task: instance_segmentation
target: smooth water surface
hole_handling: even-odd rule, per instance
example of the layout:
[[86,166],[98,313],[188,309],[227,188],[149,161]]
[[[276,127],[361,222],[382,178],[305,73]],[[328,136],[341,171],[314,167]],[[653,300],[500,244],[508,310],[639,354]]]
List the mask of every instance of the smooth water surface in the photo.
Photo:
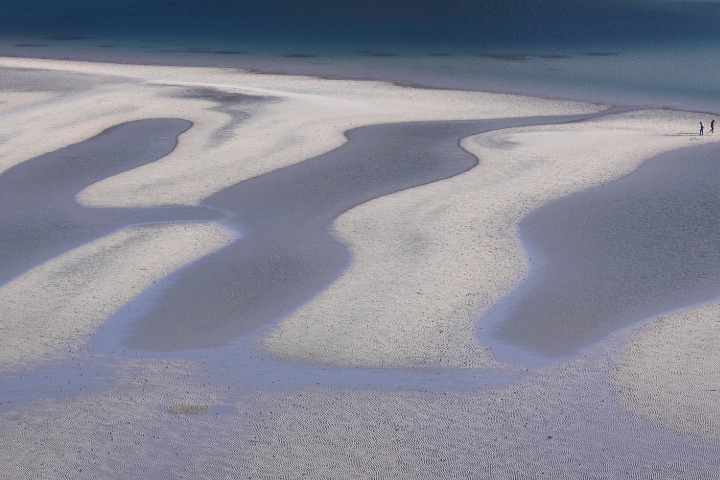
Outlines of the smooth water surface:
[[493,330],[483,329],[484,339],[505,345],[495,351],[500,357],[510,360],[535,357],[549,359],[569,356],[625,326],[664,313],[720,298],[720,148],[715,142],[666,153],[648,161],[636,171],[617,181],[557,200],[531,213],[519,223],[519,232],[527,253],[531,260],[528,278],[488,313],[480,324],[493,324]]

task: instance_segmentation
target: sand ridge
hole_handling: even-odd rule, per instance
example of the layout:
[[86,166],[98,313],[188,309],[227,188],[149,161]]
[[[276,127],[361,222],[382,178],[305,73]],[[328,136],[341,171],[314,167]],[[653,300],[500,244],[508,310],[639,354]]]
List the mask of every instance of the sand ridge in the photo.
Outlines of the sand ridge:
[[[81,204],[106,207],[197,204],[201,199],[230,185],[325,152],[346,142],[343,131],[361,125],[398,121],[490,118],[594,112],[602,108],[598,105],[475,92],[420,90],[377,82],[340,81],[278,75],[263,75],[227,69],[161,67],[11,58],[0,58],[0,67],[6,80],[18,75],[18,83],[32,77],[38,91],[63,93],[39,97],[32,92],[21,98],[23,107],[4,111],[0,131],[0,172],[22,161],[87,139],[118,123],[145,118],[179,118],[191,121],[194,126],[181,136],[174,151],[160,160],[103,180],[81,191],[75,199]],[[113,278],[120,298],[128,299],[137,294],[130,279],[101,264],[94,266],[97,278]],[[52,316],[52,304],[62,303],[63,293],[56,291],[47,301],[34,305],[34,317]],[[102,302],[84,301],[94,324],[112,311],[101,306]],[[233,94],[239,121],[230,113],[218,109],[226,94]],[[157,251],[157,262],[179,266],[172,257],[175,250]],[[13,350],[17,355],[37,332],[29,329]],[[38,270],[34,281],[40,284],[52,281]],[[204,253],[210,253],[218,244],[208,238]],[[208,90],[219,92],[217,99],[208,94]],[[218,132],[224,132],[221,142],[216,141]]]
[[[281,75],[264,75],[227,69],[161,67],[27,59],[0,58],[0,67],[33,69],[113,78],[114,82],[62,97],[59,103],[43,106],[35,116],[30,112],[21,121],[30,122],[23,131],[48,129],[58,133],[37,142],[16,129],[10,130],[15,148],[12,153],[1,151],[7,168],[18,161],[86,139],[114,124],[142,118],[175,117],[194,122],[194,128],[181,137],[177,150],[161,161],[99,183],[79,194],[79,202],[95,206],[140,206],[197,203],[200,199],[238,182],[323,153],[346,142],[343,131],[363,125],[405,121],[495,118],[592,112],[603,108],[589,103],[556,101],[510,95],[473,92],[412,89],[379,82],[343,81]],[[216,104],[205,99],[177,98],[172,95],[180,86],[186,89],[209,88],[275,99],[260,109],[253,106],[250,118],[238,125],[231,139],[212,148],[206,143],[211,131],[227,124],[228,116],[212,109]]]

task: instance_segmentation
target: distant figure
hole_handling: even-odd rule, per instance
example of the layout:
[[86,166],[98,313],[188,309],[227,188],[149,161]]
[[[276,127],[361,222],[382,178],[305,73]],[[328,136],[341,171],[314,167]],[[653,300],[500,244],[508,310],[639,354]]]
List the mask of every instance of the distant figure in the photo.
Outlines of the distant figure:
[[701,121],[700,124],[700,135],[704,135],[704,125]]
[[714,133],[714,125],[715,121],[714,118],[711,122],[710,129],[710,133]]

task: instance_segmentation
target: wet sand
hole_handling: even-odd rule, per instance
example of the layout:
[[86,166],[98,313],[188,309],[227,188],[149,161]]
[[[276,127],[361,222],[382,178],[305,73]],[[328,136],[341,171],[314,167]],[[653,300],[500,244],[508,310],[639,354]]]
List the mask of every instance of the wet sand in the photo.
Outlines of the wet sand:
[[174,119],[155,119],[130,122],[113,127],[86,141],[29,160],[7,170],[0,175],[0,223],[4,226],[0,233],[0,248],[3,252],[0,262],[0,285],[31,268],[77,247],[131,225],[179,220],[211,220],[221,218],[222,213],[208,209],[193,207],[137,208],[87,208],[75,203],[75,195],[88,186],[105,178],[157,160],[172,152],[177,143],[177,137],[191,127],[190,122]]
[[[8,226],[0,235],[0,245],[7,253],[0,263],[0,282],[6,281],[58,255],[131,225],[175,221],[223,220],[225,227],[243,234],[241,239],[186,268],[171,278],[172,288],[150,294],[153,303],[139,318],[125,317],[135,325],[127,344],[132,348],[159,350],[218,347],[290,313],[329,285],[351,261],[348,250],[326,229],[331,220],[348,209],[380,196],[453,176],[477,165],[477,159],[459,147],[460,138],[492,130],[543,123],[564,123],[590,116],[562,116],[465,122],[420,123],[371,126],[347,132],[349,143],[332,152],[230,187],[202,201],[199,207],[121,208],[88,208],[75,203],[75,194],[97,181],[165,157],[177,146],[177,137],[191,127],[190,122],[174,119],[141,120],[112,127],[94,138],[16,165],[0,175],[0,222]],[[237,101],[233,95],[194,90],[184,95],[215,99],[223,106]]]
[[[420,90],[368,82],[344,81],[268,75],[213,69],[101,64],[62,61],[2,58],[3,82],[10,93],[2,94],[10,100],[0,105],[0,135],[6,140],[0,144],[0,170],[5,171],[20,163],[87,140],[118,124],[145,118],[184,118],[194,126],[180,136],[176,148],[162,159],[107,177],[81,190],[74,198],[79,203],[96,209],[193,205],[234,184],[330,151],[346,142],[343,132],[351,128],[378,123],[432,120],[485,119],[594,112],[600,109],[594,105],[473,92]],[[5,362],[59,349],[57,338],[75,347],[116,308],[142,291],[141,285],[158,281],[136,254],[121,230],[102,243],[85,245],[38,266],[0,289],[14,326],[28,325],[22,341],[8,334]],[[186,225],[177,244],[169,237],[166,251],[145,259],[154,265],[152,272],[165,272],[181,258],[176,252],[192,237],[199,242],[190,251],[192,256],[209,254],[227,239],[227,232],[196,226],[192,236]],[[97,248],[107,252],[111,245],[135,259],[119,271],[109,257],[97,256]],[[45,318],[64,318],[49,337],[41,331]],[[74,288],[85,284],[94,297],[82,298]],[[47,301],[35,302],[42,289],[52,284]],[[53,276],[71,272],[72,283],[58,282]],[[84,326],[76,330],[76,319]]]
[[[535,209],[558,198],[625,177],[652,156],[694,142],[693,137],[678,135],[676,126],[692,116],[681,112],[643,111],[608,116],[577,123],[499,130],[463,139],[462,146],[480,159],[480,166],[456,177],[384,197],[346,212],[334,222],[335,232],[352,247],[354,261],[342,277],[309,302],[283,320],[264,342],[275,354],[306,361],[372,367],[444,366],[458,368],[486,367],[507,368],[493,363],[498,346],[482,339],[488,325],[479,319],[526,277],[529,265],[517,235],[517,224]],[[473,339],[479,330],[481,341]]]

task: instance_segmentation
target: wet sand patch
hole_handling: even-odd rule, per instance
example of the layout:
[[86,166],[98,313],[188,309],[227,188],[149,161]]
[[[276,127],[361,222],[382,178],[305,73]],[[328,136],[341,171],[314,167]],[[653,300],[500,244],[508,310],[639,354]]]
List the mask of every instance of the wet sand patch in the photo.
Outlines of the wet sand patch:
[[696,142],[675,135],[679,126],[693,120],[693,115],[684,112],[640,111],[569,123],[498,130],[463,139],[460,145],[478,158],[481,165],[451,178],[379,198],[349,210],[334,220],[333,229],[340,238],[352,247],[353,261],[346,271],[319,295],[287,317],[264,339],[264,345],[280,357],[308,362],[369,367],[399,367],[508,368],[493,363],[494,344],[485,341],[483,332],[477,342],[474,332],[487,330],[480,317],[526,277],[526,257],[517,238],[517,223],[530,212],[555,199],[623,177],[657,154]]

